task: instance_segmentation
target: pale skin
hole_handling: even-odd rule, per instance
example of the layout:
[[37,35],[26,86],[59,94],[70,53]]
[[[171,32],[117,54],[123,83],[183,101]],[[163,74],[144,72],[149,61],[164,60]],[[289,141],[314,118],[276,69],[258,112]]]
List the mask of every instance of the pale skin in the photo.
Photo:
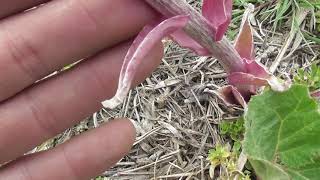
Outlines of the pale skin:
[[[96,176],[111,167],[129,152],[135,139],[135,129],[128,119],[117,119],[104,124],[97,128],[82,134],[50,150],[26,156],[22,155],[52,137],[71,127],[101,108],[100,102],[113,96],[117,86],[119,74],[123,59],[132,39],[140,30],[146,24],[155,16],[154,11],[140,0],[53,0],[49,2],[45,0],[5,0],[0,2],[0,125],[0,164],[8,163],[0,168],[0,179],[13,180],[65,180],[86,180]],[[146,58],[135,78],[135,86],[141,82],[159,65],[162,55],[162,46],[160,42]],[[70,70],[35,84],[35,82],[41,79],[50,73],[82,58],[86,58],[86,60]],[[22,11],[42,3],[46,4],[35,9],[22,13]]]

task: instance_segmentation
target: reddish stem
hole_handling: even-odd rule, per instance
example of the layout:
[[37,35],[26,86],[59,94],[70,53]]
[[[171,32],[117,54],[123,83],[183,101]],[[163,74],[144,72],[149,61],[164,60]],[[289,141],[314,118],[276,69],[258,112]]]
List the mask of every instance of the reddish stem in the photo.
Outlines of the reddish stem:
[[218,59],[220,63],[227,72],[245,72],[244,64],[240,56],[237,52],[234,47],[228,39],[224,37],[221,41],[215,42],[213,38],[213,31],[208,22],[204,17],[183,0],[145,0],[148,4],[166,17],[170,17],[178,15],[189,15],[191,18],[184,30],[187,34],[195,40],[204,47],[208,49],[212,55]]

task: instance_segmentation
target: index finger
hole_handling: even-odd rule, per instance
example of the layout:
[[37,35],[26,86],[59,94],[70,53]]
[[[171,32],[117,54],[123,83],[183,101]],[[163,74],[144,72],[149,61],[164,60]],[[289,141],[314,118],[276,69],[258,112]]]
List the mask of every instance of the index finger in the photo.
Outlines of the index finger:
[[22,0],[24,1],[18,0],[3,0],[1,1],[0,2],[0,19],[1,19],[8,16],[25,10],[46,2],[50,0]]
[[99,0],[56,0],[48,3],[41,7],[18,16],[5,19],[0,22],[0,101],[9,98],[38,80],[65,66],[81,59],[87,58],[108,47],[111,47],[132,37],[146,24],[154,17],[153,10],[148,7],[143,1],[135,0],[119,0],[115,1]]
[[[44,141],[52,137],[75,124],[101,108],[101,101],[108,99],[114,95],[117,87],[120,71],[124,56],[129,47],[130,43],[124,43],[111,49],[109,49],[94,57],[83,62],[76,67],[57,76],[48,79],[21,93],[17,96],[7,101],[0,105],[0,164],[14,159],[33,148]],[[135,77],[134,85],[136,85],[144,80],[160,63],[162,55],[162,45],[160,42],[156,47],[151,50],[141,65]]]

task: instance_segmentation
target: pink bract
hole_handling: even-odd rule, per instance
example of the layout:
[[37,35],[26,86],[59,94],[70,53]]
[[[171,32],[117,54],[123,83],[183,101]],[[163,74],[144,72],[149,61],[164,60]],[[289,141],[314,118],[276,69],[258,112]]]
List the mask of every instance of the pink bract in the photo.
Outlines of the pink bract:
[[168,19],[160,23],[153,27],[147,26],[142,30],[136,38],[128,51],[121,69],[119,81],[117,90],[116,94],[112,99],[102,102],[103,106],[107,108],[114,108],[118,105],[121,104],[129,91],[131,87],[132,82],[136,72],[143,59],[157,42],[158,43],[164,37],[169,35],[174,32],[182,28],[188,23],[189,17],[184,15],[176,16]]
[[178,30],[176,31],[170,35],[171,38],[181,46],[185,48],[187,48],[192,50],[196,53],[201,56],[206,56],[210,55],[210,52],[206,49],[202,47],[202,46],[189,36],[182,30]]
[[[212,30],[212,33],[214,37],[211,37],[216,41],[220,41],[227,30],[228,27],[231,21],[232,4],[232,0],[204,0],[203,3],[202,14],[208,21],[211,26]],[[183,47],[188,48],[192,50],[196,53],[201,56],[207,56],[211,55],[209,51],[198,43],[182,30],[179,30],[170,35],[173,40]]]
[[246,101],[243,96],[239,91],[238,89],[233,86],[229,85],[227,86],[225,86],[219,89],[218,93],[224,102],[225,104],[230,105],[235,104],[239,104],[244,107],[246,107],[247,106]]
[[203,4],[202,11],[203,16],[209,21],[212,28],[213,29],[214,37],[213,37],[215,41],[220,41],[226,32],[231,21],[232,11],[232,0],[203,0]]
[[[268,70],[260,63],[256,62],[254,53],[253,32],[249,19],[250,15],[253,11],[254,7],[249,5],[244,14],[243,17],[240,29],[239,34],[235,41],[235,48],[239,54],[243,61],[245,66],[245,71],[235,71],[231,72],[228,76],[228,80],[230,85],[237,89],[237,91],[241,94],[245,101],[249,101],[251,96],[257,93],[257,90],[261,87],[269,85],[273,90],[278,91],[283,91],[287,89],[290,85],[288,84],[280,83],[275,76],[268,72]],[[231,91],[220,90],[220,93],[224,94],[223,97],[235,96],[235,92]],[[238,101],[237,104],[240,104],[244,107],[242,102]],[[224,100],[228,102],[228,99]],[[232,99],[237,99],[236,97]]]

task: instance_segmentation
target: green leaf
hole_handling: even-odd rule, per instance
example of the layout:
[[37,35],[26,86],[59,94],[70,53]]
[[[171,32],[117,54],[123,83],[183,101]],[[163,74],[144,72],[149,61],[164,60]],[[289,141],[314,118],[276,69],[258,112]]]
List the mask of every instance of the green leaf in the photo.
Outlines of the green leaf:
[[245,116],[245,126],[246,130],[243,148],[258,176],[263,180],[287,180],[291,179],[296,180],[312,180],[319,179],[320,175],[320,115],[316,101],[310,97],[308,87],[303,85],[293,85],[288,91],[281,93],[268,90],[261,95],[253,97],[248,106],[248,110]]

